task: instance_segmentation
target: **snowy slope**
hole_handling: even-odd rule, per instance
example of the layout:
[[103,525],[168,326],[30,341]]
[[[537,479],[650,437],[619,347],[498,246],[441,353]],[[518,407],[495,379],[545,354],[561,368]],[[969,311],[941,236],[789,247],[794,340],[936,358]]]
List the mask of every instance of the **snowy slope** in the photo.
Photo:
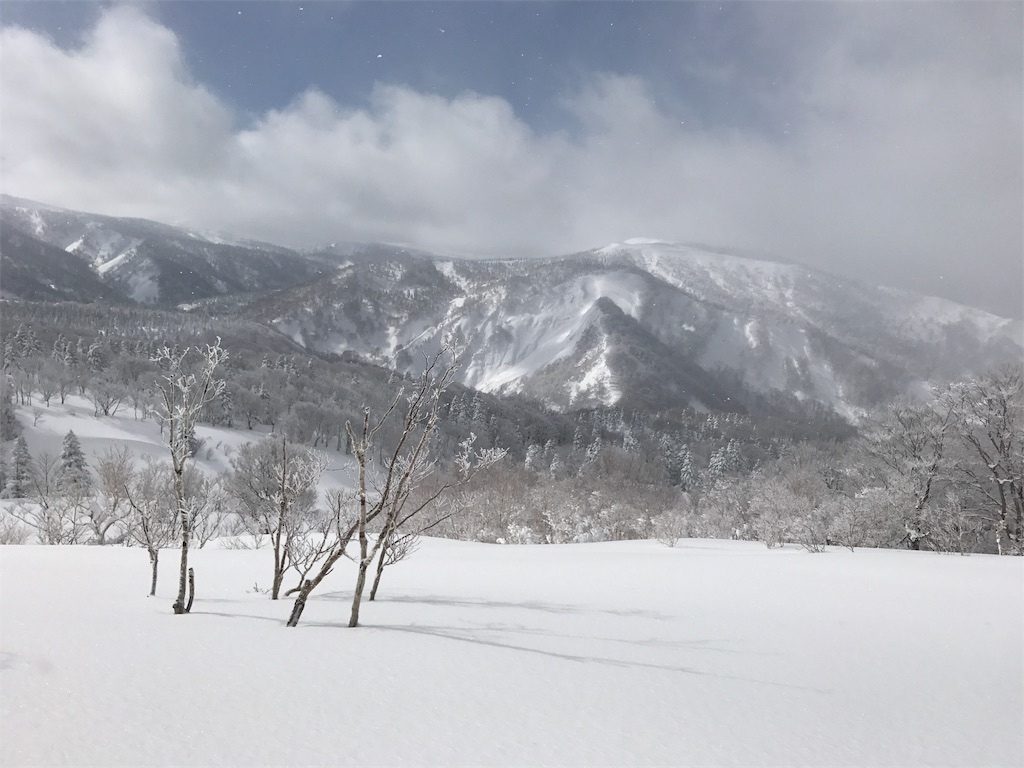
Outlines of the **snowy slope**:
[[[75,431],[90,466],[95,466],[96,459],[112,448],[128,448],[139,462],[148,457],[161,461],[168,461],[168,451],[157,420],[152,417],[139,419],[130,406],[122,406],[114,416],[95,416],[93,405],[83,398],[71,395],[64,406],[54,401],[49,408],[42,405],[36,407],[18,406],[16,411],[30,454],[36,459],[45,452],[53,457],[60,457],[63,439],[68,431]],[[196,428],[196,436],[202,443],[195,460],[197,467],[210,474],[219,474],[230,470],[230,459],[241,445],[261,440],[266,434],[255,430],[235,429],[199,424]],[[330,463],[321,486],[323,490],[351,487],[354,475],[353,459],[335,451],[326,451]]]
[[149,566],[144,550],[119,548],[0,547],[0,740],[4,765],[562,765],[1009,766],[1024,763],[1022,637],[1024,565],[1019,558],[961,557],[897,551],[832,551],[819,555],[740,542],[686,541],[673,550],[651,542],[509,548],[426,539],[414,557],[386,572],[379,601],[363,606],[363,628],[344,628],[355,565],[343,560],[308,605],[299,629],[283,627],[291,604],[252,591],[269,577],[270,552],[206,548],[194,553],[198,597],[190,616],[171,615],[173,554],[165,552],[157,598],[146,598]]
[[[16,266],[31,266],[33,252],[44,246],[58,249],[85,262],[99,281],[122,299],[166,306],[224,295],[271,290],[293,285],[321,274],[325,264],[291,250],[263,243],[227,239],[214,235],[201,235],[188,230],[139,219],[109,217],[68,210],[0,195],[0,215],[3,227],[20,233],[20,243],[5,242],[4,258]],[[69,281],[55,286],[55,291],[72,294],[76,286]]]
[[250,317],[273,325],[309,348],[336,353],[351,351],[386,366],[408,369],[445,338],[455,337],[466,351],[461,383],[489,392],[527,394],[564,408],[625,403],[663,407],[675,405],[727,408],[736,377],[751,391],[820,402],[853,419],[875,403],[918,388],[921,382],[948,380],[1022,357],[1022,324],[946,301],[855,284],[798,265],[770,262],[655,241],[632,241],[561,259],[514,261],[467,261],[406,257],[349,263],[327,278],[255,301],[244,310]]
[[[271,245],[207,236],[153,222],[90,215],[2,197],[4,294],[22,298],[96,300],[107,291],[124,300],[242,314],[275,328],[305,347],[328,353],[351,352],[384,366],[411,372],[448,337],[466,349],[461,383],[495,394],[525,394],[564,410],[606,405],[663,409],[683,406],[731,410],[768,406],[790,414],[812,400],[856,420],[866,409],[897,396],[1024,358],[1024,324],[944,300],[861,284],[802,266],[647,239],[636,239],[565,257],[537,260],[455,260],[398,245],[339,243],[316,252],[301,253]],[[88,264],[88,281],[67,260]],[[32,275],[36,263],[49,265],[38,280]]]

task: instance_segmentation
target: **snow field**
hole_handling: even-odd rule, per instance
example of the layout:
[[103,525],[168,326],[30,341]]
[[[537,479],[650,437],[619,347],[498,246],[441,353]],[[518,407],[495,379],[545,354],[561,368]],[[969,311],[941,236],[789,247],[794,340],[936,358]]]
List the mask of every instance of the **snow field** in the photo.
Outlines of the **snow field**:
[[[64,435],[71,429],[78,437],[90,467],[95,468],[97,460],[111,448],[129,447],[138,463],[147,457],[162,462],[169,462],[168,450],[157,418],[135,419],[130,403],[123,404],[115,415],[95,417],[93,405],[85,398],[71,395],[63,406],[55,399],[48,408],[40,403],[33,407],[18,406],[17,413],[32,458],[38,458],[44,451],[54,457],[60,457]],[[215,427],[205,424],[197,424],[196,435],[203,442],[195,460],[196,467],[214,476],[231,470],[230,460],[243,444],[261,441],[266,435],[266,428],[250,430]],[[321,493],[331,490],[351,487],[355,461],[343,453],[330,450],[321,452],[330,460],[320,484]],[[38,422],[33,426],[33,415],[38,412]]]
[[426,539],[414,557],[386,571],[378,602],[364,604],[361,628],[345,626],[355,566],[344,560],[311,599],[298,630],[283,627],[292,601],[273,602],[253,588],[269,586],[271,553],[208,547],[193,553],[198,595],[191,616],[172,616],[176,553],[163,552],[158,597],[147,598],[149,567],[144,550],[106,547],[5,547],[0,550],[0,737],[2,765],[987,765],[1020,765],[1022,761],[1024,563],[1020,559],[869,550],[808,553],[741,542],[685,541],[672,550],[652,542],[507,547]]

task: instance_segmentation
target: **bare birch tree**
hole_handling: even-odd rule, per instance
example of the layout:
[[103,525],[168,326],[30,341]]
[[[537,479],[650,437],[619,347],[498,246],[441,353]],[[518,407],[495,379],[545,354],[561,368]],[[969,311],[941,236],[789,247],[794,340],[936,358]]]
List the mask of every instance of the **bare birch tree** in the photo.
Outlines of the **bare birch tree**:
[[184,478],[187,463],[191,455],[191,439],[202,409],[221,393],[224,387],[223,381],[215,379],[216,368],[227,358],[227,352],[221,347],[219,337],[214,345],[194,349],[200,356],[197,365],[193,366],[188,358],[190,349],[180,352],[164,346],[153,359],[163,371],[157,385],[161,393],[158,414],[163,423],[165,438],[170,452],[177,520],[180,526],[181,553],[178,596],[172,607],[175,614],[189,613],[193,595],[186,601],[186,592],[190,579],[188,563],[189,547],[192,535],[192,512],[185,487]]
[[[369,409],[365,409],[361,425],[358,429],[347,423],[346,430],[357,465],[356,512],[354,519],[345,520],[340,496],[336,512],[337,535],[332,549],[322,562],[316,575],[301,585],[287,625],[296,627],[310,594],[330,572],[336,562],[345,555],[348,544],[355,538],[358,542],[357,574],[349,620],[350,628],[358,625],[360,606],[368,569],[381,548],[402,522],[407,522],[426,509],[455,485],[467,482],[474,473],[492,464],[504,455],[502,450],[474,451],[469,446],[457,459],[457,471],[408,509],[406,505],[415,486],[431,473],[434,463],[427,448],[441,416],[443,395],[454,380],[458,366],[448,346],[426,361],[422,375],[413,382],[410,395],[400,391],[379,418],[372,418]],[[401,429],[391,448],[382,452],[379,440],[383,429],[397,419]],[[380,532],[374,543],[370,545],[370,527],[378,524]],[[374,473],[373,456],[379,452],[382,466]]]

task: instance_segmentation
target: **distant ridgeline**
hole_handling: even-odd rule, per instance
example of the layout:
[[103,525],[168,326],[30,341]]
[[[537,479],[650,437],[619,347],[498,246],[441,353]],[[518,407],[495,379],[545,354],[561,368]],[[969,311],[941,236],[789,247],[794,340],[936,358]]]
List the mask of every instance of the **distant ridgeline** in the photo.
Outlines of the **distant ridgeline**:
[[[486,261],[448,259],[384,245],[355,245],[305,253],[260,243],[225,241],[150,222],[96,216],[7,199],[0,208],[0,255],[2,259],[3,435],[8,466],[18,429],[28,429],[33,409],[57,407],[71,395],[91,398],[98,416],[146,418],[155,400],[156,354],[164,345],[181,348],[220,340],[229,355],[219,374],[227,385],[202,418],[221,427],[280,432],[320,450],[347,451],[345,424],[381,408],[422,369],[424,359],[451,341],[461,357],[455,383],[445,391],[444,420],[430,448],[443,466],[471,433],[482,447],[504,447],[510,454],[489,476],[506,490],[507,504],[493,487],[476,489],[487,499],[441,533],[488,540],[552,541],[651,536],[667,514],[689,534],[767,539],[765,509],[786,499],[780,537],[839,542],[857,537],[831,529],[866,498],[884,488],[894,527],[870,523],[874,545],[952,546],[953,528],[963,531],[956,546],[994,551],[1016,536],[1013,494],[994,513],[998,488],[1016,488],[1020,462],[1008,455],[1002,481],[992,477],[971,436],[981,417],[967,414],[966,387],[994,388],[1018,414],[1022,324],[942,300],[861,285],[806,268],[657,242],[631,242],[555,259]],[[557,492],[574,501],[574,522],[554,519],[549,503],[528,494]],[[933,447],[903,467],[881,446],[902,442]],[[937,437],[932,423],[945,408],[947,430]],[[517,504],[486,521],[472,516],[506,507]],[[930,479],[920,475],[922,465],[937,468]],[[909,395],[913,404],[890,405]]]

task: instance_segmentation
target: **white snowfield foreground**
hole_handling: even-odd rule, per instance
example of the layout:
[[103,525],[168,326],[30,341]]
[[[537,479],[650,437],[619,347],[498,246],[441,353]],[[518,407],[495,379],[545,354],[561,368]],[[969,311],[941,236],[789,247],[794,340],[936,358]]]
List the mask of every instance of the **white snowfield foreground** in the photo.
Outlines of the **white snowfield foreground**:
[[670,549],[653,542],[517,547],[425,540],[416,555],[386,571],[378,602],[363,605],[363,628],[345,629],[354,565],[344,560],[310,601],[299,629],[284,628],[291,601],[272,602],[253,587],[270,585],[270,553],[209,547],[193,553],[198,595],[191,616],[171,615],[175,555],[164,553],[158,598],[146,598],[150,569],[144,550],[107,547],[2,547],[2,656],[0,660],[0,761],[4,765],[636,765],[995,766],[1024,764],[1023,559],[869,550],[812,555],[796,549],[768,550],[759,544],[693,540]]

